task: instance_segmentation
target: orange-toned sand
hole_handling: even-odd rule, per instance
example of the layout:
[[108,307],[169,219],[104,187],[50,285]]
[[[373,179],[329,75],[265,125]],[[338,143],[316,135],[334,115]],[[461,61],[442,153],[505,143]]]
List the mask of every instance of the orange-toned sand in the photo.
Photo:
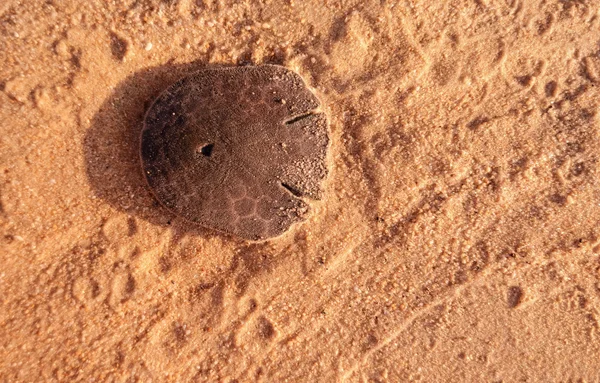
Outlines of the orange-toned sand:
[[[0,382],[8,382],[433,382],[600,381],[600,115],[600,4],[594,0],[397,0],[364,1],[300,0],[260,1],[208,0],[44,1],[2,0],[0,8]],[[324,199],[315,205],[309,219],[275,240],[255,245],[191,226],[164,210],[153,200],[140,171],[138,141],[144,109],[168,84],[200,67],[244,63],[279,63],[298,72],[319,96],[330,120],[330,171]]]

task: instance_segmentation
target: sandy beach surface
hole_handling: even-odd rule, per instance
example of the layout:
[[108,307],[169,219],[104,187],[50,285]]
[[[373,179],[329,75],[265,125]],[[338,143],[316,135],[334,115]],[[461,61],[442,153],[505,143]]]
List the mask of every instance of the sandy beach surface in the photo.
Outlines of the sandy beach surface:
[[[52,0],[0,0],[0,382],[600,382],[600,121],[600,3],[592,0],[261,0],[136,0],[114,1]],[[145,110],[159,93],[179,78],[202,68],[265,63],[279,64],[299,73],[319,98],[329,121],[329,173],[321,200],[313,204],[309,218],[274,240],[252,243],[191,225],[163,208],[152,195],[140,170],[139,137]]]

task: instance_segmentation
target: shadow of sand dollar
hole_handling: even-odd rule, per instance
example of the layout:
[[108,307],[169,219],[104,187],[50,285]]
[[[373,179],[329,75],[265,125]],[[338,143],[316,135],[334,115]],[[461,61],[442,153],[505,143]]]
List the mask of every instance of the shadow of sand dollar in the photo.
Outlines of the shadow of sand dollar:
[[[321,181],[326,176],[325,155],[328,143],[325,115],[314,111],[319,102],[305,87],[299,76],[281,67],[274,66],[229,68],[223,67],[206,68],[201,62],[181,65],[167,65],[136,72],[119,84],[94,117],[84,140],[84,147],[87,175],[95,195],[119,210],[161,226],[170,225],[172,221],[183,232],[206,232],[203,226],[248,239],[263,239],[281,234],[292,224],[302,219],[308,207],[304,198],[319,199],[321,192]],[[143,157],[145,163],[143,172],[140,158],[140,138],[147,110]],[[174,219],[174,214],[201,225],[194,225]],[[284,76],[268,85],[264,83],[277,76]]]
[[146,114],[141,141],[141,156],[145,175],[149,185],[159,201],[170,210],[189,221],[249,240],[262,240],[283,234],[293,223],[303,220],[308,209],[307,199],[319,199],[321,195],[321,184],[327,173],[326,154],[328,145],[327,122],[325,115],[316,111],[320,102],[305,85],[300,76],[282,66],[263,65],[238,67],[207,68],[185,77],[173,84],[158,97]]
[[94,194],[116,209],[161,226],[170,225],[173,218],[172,214],[161,206],[151,193],[146,182],[141,169],[139,149],[145,111],[162,90],[180,78],[203,67],[203,63],[192,63],[181,65],[166,65],[147,69],[134,73],[121,82],[101,106],[93,119],[84,139],[83,146],[87,176]]

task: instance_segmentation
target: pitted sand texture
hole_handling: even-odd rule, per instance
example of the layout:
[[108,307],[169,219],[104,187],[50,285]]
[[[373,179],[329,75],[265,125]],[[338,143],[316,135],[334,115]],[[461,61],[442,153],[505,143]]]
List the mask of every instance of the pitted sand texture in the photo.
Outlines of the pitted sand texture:
[[321,184],[327,173],[326,158],[328,144],[327,121],[324,114],[315,112],[320,102],[306,87],[300,76],[280,66],[263,65],[202,70],[180,80],[163,92],[150,108],[145,119],[141,142],[141,155],[145,176],[160,202],[177,214],[192,222],[227,233],[251,240],[259,240],[278,236],[287,230],[291,224],[302,219],[309,207],[300,197],[321,198]]
[[[600,382],[600,1],[594,0],[41,0],[0,0],[0,382],[301,382]],[[140,139],[146,113],[164,90],[180,80],[225,67],[252,67],[277,64],[298,75],[319,101],[328,121],[327,175],[318,198],[305,194],[311,210],[282,234],[263,241],[251,241],[192,224],[183,215],[197,212],[174,212],[157,201],[141,169]],[[194,132],[194,140],[185,138],[189,156],[207,161],[222,155],[225,144]],[[296,113],[284,110],[294,100],[276,104],[264,94],[265,109],[281,112],[280,122],[313,109],[314,101]],[[273,170],[271,182],[289,183],[290,190],[313,191],[285,173]],[[243,158],[261,159],[263,146],[256,142],[255,152]],[[233,93],[248,92],[241,76]],[[241,198],[240,215],[254,209]],[[226,110],[239,117],[235,102]]]

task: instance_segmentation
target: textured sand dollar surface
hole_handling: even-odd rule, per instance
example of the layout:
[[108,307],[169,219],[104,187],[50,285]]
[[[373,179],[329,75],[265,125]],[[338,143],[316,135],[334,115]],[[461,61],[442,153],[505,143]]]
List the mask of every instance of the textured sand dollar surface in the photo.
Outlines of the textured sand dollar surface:
[[178,81],[161,94],[147,112],[141,139],[141,158],[146,179],[159,201],[168,208],[186,219],[217,230],[253,240],[265,239],[279,235],[305,216],[309,205],[301,198],[320,199],[321,183],[327,173],[325,161],[328,143],[326,115],[315,111],[319,106],[319,101],[306,87],[300,76],[281,66],[263,65],[256,66],[204,69]]

